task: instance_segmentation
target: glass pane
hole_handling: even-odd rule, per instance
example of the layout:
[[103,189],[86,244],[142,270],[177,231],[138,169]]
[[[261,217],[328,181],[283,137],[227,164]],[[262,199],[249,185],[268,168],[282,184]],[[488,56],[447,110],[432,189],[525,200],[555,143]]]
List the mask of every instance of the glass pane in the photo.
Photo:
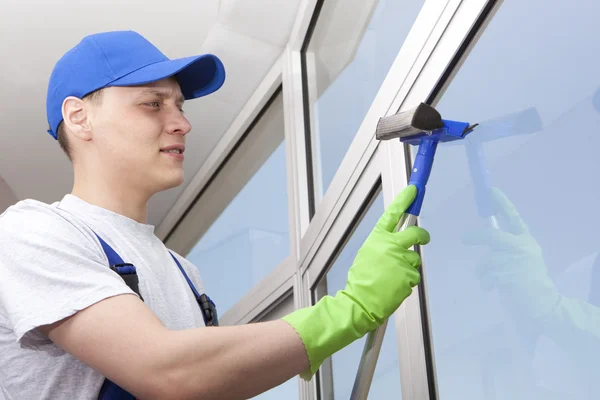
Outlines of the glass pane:
[[[298,377],[294,377],[280,385],[260,395],[252,398],[258,400],[267,400],[298,399],[299,397]],[[288,314],[294,311],[294,301],[293,296],[290,296],[267,314],[261,321],[270,321],[279,319]]]
[[425,0],[394,1],[390,0],[364,0],[347,2],[325,0],[305,57],[308,79],[314,166],[316,195],[318,199],[325,193],[400,49]]
[[[423,208],[421,225],[430,231],[433,240],[424,250],[437,376],[441,398],[470,400],[515,399],[596,399],[600,397],[600,243],[598,239],[600,188],[597,176],[600,163],[596,150],[600,147],[600,83],[598,43],[600,3],[590,0],[575,0],[550,6],[543,0],[533,0],[526,3],[504,2],[436,107],[445,118],[480,123],[466,141],[440,145]],[[495,228],[487,208],[492,210],[499,228]],[[499,191],[486,190],[488,184]],[[482,173],[487,169],[487,184]]]
[[[321,283],[326,285],[326,294],[333,295],[344,288],[346,284],[348,271],[353,262],[357,252],[385,210],[381,193],[376,198],[331,268],[326,275],[326,282]],[[400,384],[400,375],[398,357],[398,350],[396,344],[394,318],[390,318],[385,335],[369,394],[369,399],[401,399]],[[331,356],[331,377],[321,379],[322,384],[326,386],[325,391],[329,392],[333,391],[335,399],[349,399],[351,393],[364,346],[366,340],[366,336]]]
[[209,229],[187,256],[199,269],[209,294],[217,306],[218,311],[221,316],[289,255],[288,203],[286,177],[285,143],[282,142]]

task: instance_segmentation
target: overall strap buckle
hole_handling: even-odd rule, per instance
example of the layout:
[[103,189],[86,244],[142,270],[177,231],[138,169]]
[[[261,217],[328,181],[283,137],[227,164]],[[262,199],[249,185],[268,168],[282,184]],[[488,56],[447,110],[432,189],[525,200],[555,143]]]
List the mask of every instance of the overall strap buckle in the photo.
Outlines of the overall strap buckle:
[[202,311],[206,327],[207,326],[218,326],[219,322],[218,321],[218,316],[215,303],[211,300],[209,296],[205,294],[201,294],[197,301]]

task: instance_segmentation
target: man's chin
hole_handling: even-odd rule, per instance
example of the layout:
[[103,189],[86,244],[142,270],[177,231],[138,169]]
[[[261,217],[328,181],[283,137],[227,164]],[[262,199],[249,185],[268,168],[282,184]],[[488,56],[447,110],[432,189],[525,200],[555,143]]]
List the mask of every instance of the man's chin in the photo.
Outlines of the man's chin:
[[180,176],[173,176],[168,178],[170,179],[165,179],[160,186],[157,191],[158,192],[166,191],[172,189],[176,188],[180,186],[184,183],[184,177],[182,173]]

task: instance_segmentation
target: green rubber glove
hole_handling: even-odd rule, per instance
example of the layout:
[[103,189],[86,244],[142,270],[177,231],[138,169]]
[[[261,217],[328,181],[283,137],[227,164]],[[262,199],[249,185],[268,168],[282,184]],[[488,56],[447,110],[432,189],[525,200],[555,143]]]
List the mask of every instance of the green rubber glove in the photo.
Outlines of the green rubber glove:
[[560,296],[552,280],[548,274],[541,247],[530,233],[528,228],[520,216],[516,208],[500,190],[493,188],[491,197],[496,214],[504,229],[487,228],[468,233],[462,237],[465,243],[471,245],[480,245],[488,247],[489,251],[477,264],[476,274],[481,283],[483,289],[487,291],[495,288],[502,297],[505,305],[516,315],[526,319],[532,318],[538,320],[549,316],[559,301]]
[[344,290],[339,291],[333,296],[325,296],[313,306],[298,310],[282,318],[297,331],[305,346],[311,367],[300,375],[305,380],[310,379],[324,361],[333,354],[381,325],[400,305],[412,293],[412,288],[420,282],[420,276],[418,268],[421,264],[420,256],[409,248],[416,244],[426,245],[430,239],[428,232],[421,228],[413,226],[402,232],[394,232],[399,220],[414,199],[417,192],[415,186],[407,186],[386,210],[360,249],[348,273],[347,283]]

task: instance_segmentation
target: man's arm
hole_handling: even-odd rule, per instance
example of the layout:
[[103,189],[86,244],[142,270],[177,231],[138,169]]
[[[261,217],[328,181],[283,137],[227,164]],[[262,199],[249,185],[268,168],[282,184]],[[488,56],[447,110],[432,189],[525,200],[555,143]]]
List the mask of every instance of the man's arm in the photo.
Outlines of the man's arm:
[[418,269],[421,262],[419,255],[408,248],[416,244],[426,245],[430,239],[427,230],[414,226],[400,232],[394,232],[399,220],[416,196],[416,187],[410,186],[403,190],[386,210],[358,252],[349,272],[346,287],[332,296],[324,296],[315,305],[294,311],[278,321],[232,327],[216,327],[174,331],[168,330],[142,301],[132,295],[107,296],[75,314],[59,320],[35,325],[59,346],[136,396],[145,399],[243,399],[254,396],[278,385],[298,374],[305,379],[311,378],[325,359],[384,323],[409,295],[420,280]]
[[160,399],[246,399],[257,395],[288,380],[308,368],[308,358],[302,341],[294,329],[283,320],[230,327],[201,328],[178,331],[168,330],[145,304],[134,295],[120,295],[101,301],[60,322],[39,328],[46,335],[61,348],[95,369],[137,397],[145,400]]

